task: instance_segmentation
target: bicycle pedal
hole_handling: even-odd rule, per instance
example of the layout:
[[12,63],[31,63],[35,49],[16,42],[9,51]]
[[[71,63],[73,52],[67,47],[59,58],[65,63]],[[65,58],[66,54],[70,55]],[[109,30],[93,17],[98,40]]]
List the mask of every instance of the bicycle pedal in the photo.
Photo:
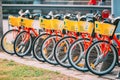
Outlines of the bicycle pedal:
[[75,61],[78,59],[78,56],[77,56],[72,60]]
[[90,65],[92,68],[93,69],[95,69],[95,66],[92,62]]
[[83,64],[78,64],[79,67],[83,67],[85,65]]

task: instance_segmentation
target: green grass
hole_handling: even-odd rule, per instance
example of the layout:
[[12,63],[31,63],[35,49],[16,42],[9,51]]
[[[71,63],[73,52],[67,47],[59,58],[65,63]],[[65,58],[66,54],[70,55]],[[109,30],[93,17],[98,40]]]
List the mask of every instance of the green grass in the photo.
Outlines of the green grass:
[[12,61],[10,61],[5,65],[10,66],[15,66],[17,64],[15,62],[11,60]]
[[[16,67],[11,73],[11,76],[16,77],[32,77],[30,76],[35,77],[36,77],[44,75],[44,74],[43,70],[40,70],[32,67],[24,66],[20,66]],[[19,73],[18,74],[18,72],[19,72]]]
[[77,79],[70,77],[60,74],[60,72],[55,71],[51,71],[43,69],[41,69],[37,68],[24,65],[20,64],[17,63],[11,60],[9,61],[5,59],[1,60],[3,59],[0,59],[0,80],[77,80]]

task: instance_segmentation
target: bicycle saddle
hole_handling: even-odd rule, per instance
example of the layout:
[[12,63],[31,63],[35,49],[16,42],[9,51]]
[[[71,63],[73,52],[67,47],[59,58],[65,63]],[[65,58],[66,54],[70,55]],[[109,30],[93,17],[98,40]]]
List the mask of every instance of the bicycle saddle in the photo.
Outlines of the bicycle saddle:
[[39,14],[32,14],[32,16],[33,18],[42,16]]
[[109,19],[105,19],[104,18],[103,23],[107,23],[111,24],[111,21]]
[[86,14],[86,21],[90,22],[94,22],[93,23],[97,20],[94,15],[95,14],[88,13],[90,14]]
[[50,15],[44,15],[43,18],[46,19],[52,19],[52,16]]
[[70,14],[67,14],[65,17],[65,19],[74,20],[72,21],[77,21],[79,19],[75,16],[77,15]]
[[54,14],[54,19],[63,20],[63,15],[61,14],[56,14],[55,16]]
[[86,21],[86,16],[81,16],[80,19],[80,21]]
[[30,14],[29,13],[25,13],[21,16],[25,18],[30,18]]
[[76,16],[72,16],[71,15],[70,20],[77,21],[78,21],[78,18]]
[[72,14],[66,14],[64,18],[66,19],[70,19],[71,15]]

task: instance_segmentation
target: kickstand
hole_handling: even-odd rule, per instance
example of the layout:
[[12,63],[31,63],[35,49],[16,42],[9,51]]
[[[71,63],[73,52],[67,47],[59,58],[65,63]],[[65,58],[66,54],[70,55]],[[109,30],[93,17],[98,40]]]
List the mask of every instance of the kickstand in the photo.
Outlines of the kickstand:
[[29,57],[34,58],[33,51],[31,51],[31,56]]
[[120,70],[117,75],[116,79],[120,79]]

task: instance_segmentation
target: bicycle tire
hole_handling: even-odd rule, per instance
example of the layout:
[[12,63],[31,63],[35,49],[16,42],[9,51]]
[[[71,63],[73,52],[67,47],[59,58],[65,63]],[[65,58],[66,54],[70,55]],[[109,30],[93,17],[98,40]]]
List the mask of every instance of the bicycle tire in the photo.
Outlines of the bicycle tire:
[[[56,65],[59,64],[55,61],[54,57],[54,53],[53,55],[54,52],[53,51],[54,45],[55,47],[56,42],[55,38],[57,37],[61,38],[63,36],[57,35],[52,35],[50,36],[44,40],[42,45],[41,46],[41,52],[42,56],[46,62],[50,63],[51,64]],[[52,47],[49,51],[46,52],[46,48],[48,47],[45,47],[45,43],[49,40],[52,39],[53,45],[49,46]]]
[[[1,41],[1,46],[2,50],[9,54],[13,55],[14,53],[15,55],[14,48],[13,46],[5,47],[4,45],[4,41],[6,40],[4,40],[6,36],[7,35],[11,32],[15,32],[14,31],[18,33],[19,33],[19,30],[15,29],[13,29],[8,31],[2,36]],[[10,42],[10,39],[8,39],[8,41],[14,45],[14,41],[16,40],[14,40]],[[7,48],[12,48],[12,51],[8,51],[10,50]],[[13,38],[11,39],[15,39],[17,35]],[[13,37],[11,36],[9,36],[9,38]],[[6,42],[5,44],[7,44]]]
[[77,40],[72,44],[71,45],[69,48],[68,53],[68,58],[71,65],[77,70],[84,72],[88,71],[88,68],[86,67],[85,58],[84,59],[85,55],[83,42],[85,42],[83,41],[89,42],[90,40],[86,38],[85,39],[81,38]]
[[[104,43],[105,44],[109,44],[109,42],[108,41],[104,41],[100,40],[102,41],[98,41],[94,43],[89,47],[87,52],[86,55],[86,61],[85,59],[86,63],[86,64],[90,72],[94,73],[92,74],[100,75],[104,75],[110,73],[114,68],[117,62],[118,58],[117,56],[118,54],[115,47],[113,46],[115,45],[110,44],[110,51],[114,52],[112,54],[109,52],[110,53],[105,56],[104,56],[103,60],[101,57],[103,56],[100,55],[101,53],[102,52],[96,53],[97,54],[95,57],[95,53],[94,51],[94,55],[91,51],[92,50],[96,51],[94,49],[96,48],[97,51],[97,48],[100,48],[99,45],[99,44]],[[98,65],[97,61],[100,60],[100,62],[98,63],[103,64],[101,68],[94,69],[96,68],[93,68],[98,66]],[[97,63],[97,65],[93,65],[92,67],[92,61],[94,64]],[[98,72],[97,69],[100,69]],[[89,62],[89,58],[91,58],[90,60]],[[96,46],[95,48],[93,47]],[[97,59],[92,59],[95,58]],[[104,61],[103,63],[101,62]],[[100,50],[102,49],[98,49]],[[91,57],[90,55],[91,53]]]
[[[18,36],[16,38],[14,44],[14,50],[16,55],[20,57],[26,56],[26,55],[30,54],[32,45],[32,38],[31,34],[26,31],[21,31],[23,32],[20,32]],[[21,42],[20,46],[22,46],[20,48],[24,50],[25,48],[25,52],[18,52],[18,48],[20,47],[17,47],[17,43],[20,43],[17,41],[21,41],[18,39],[22,39],[20,38],[22,34],[25,34],[23,37],[25,38],[27,35],[28,33],[29,39],[30,44],[28,44],[27,42],[29,41],[26,42],[27,44],[23,43],[25,42]],[[26,48],[26,46],[27,46],[27,47]],[[20,49],[20,51],[21,51],[21,50]],[[25,37],[24,37],[24,36],[25,36]]]
[[[75,40],[76,38],[72,36],[68,36],[61,39],[56,44],[54,49],[54,57],[55,57],[55,59],[59,65],[60,65],[67,68],[69,68],[72,67],[71,64],[69,63],[69,61],[68,61],[68,50],[70,45],[70,43],[68,39],[72,39],[72,40]],[[59,46],[62,42],[65,42],[65,44],[61,46]],[[61,49],[63,49],[62,51]],[[63,47],[63,48],[60,47]],[[61,49],[58,48],[61,48]],[[65,48],[65,51],[64,51]],[[66,45],[66,46],[65,46]],[[59,51],[60,50],[60,51]]]
[[[41,38],[44,36],[48,36],[50,35],[46,33],[42,33],[44,34],[41,34],[36,38],[35,39],[33,42],[33,44],[32,48],[34,57],[39,61],[45,62],[43,61],[45,61],[42,56],[41,53],[40,49],[41,51],[41,46],[43,42],[45,39]],[[38,42],[37,43],[37,41],[38,41]],[[40,42],[39,43],[39,41],[40,41]],[[38,46],[38,47],[37,48],[37,46]],[[38,53],[37,54],[37,52],[38,52]]]

